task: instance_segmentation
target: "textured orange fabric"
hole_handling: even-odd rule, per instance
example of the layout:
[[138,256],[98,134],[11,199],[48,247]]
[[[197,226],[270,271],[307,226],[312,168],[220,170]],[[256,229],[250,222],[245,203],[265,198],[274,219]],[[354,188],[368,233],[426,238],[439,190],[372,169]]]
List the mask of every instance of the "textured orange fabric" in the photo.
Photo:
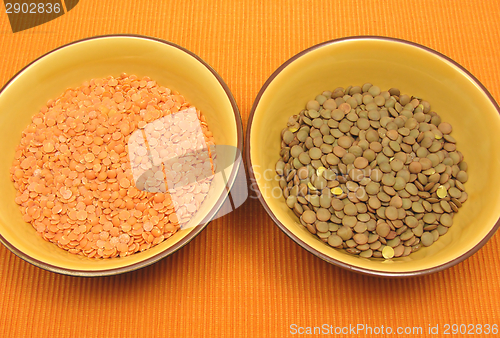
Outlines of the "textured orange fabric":
[[[325,324],[342,327],[348,325],[365,324],[372,327],[421,326],[426,334],[429,324],[439,325],[442,333],[445,324],[500,324],[500,234],[496,234],[477,254],[455,267],[429,276],[399,280],[367,277],[337,268],[308,253],[279,231],[256,199],[251,199],[235,212],[213,222],[186,247],[154,265],[132,273],[106,278],[73,278],[44,271],[23,261],[0,245],[0,337],[293,337],[290,326],[306,327]],[[500,38],[499,33],[500,1],[384,0],[364,1],[286,0],[175,0],[167,1],[145,0],[82,0],[75,8],[62,17],[32,29],[12,34],[3,7],[0,16],[0,84],[4,84],[27,63],[60,45],[89,36],[113,33],[131,33],[148,35],[172,41],[194,52],[210,64],[228,83],[240,108],[245,127],[254,98],[267,77],[287,59],[306,48],[329,39],[362,34],[391,36],[410,40],[438,50],[465,66],[486,86],[498,101],[500,97]]]

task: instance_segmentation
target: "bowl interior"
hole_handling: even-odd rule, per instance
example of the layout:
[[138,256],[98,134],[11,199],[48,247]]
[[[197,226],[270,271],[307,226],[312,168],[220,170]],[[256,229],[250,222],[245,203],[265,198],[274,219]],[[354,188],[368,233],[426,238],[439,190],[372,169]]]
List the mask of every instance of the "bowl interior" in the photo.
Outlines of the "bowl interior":
[[[281,68],[255,103],[249,136],[250,159],[263,203],[277,223],[289,236],[311,252],[335,264],[354,270],[383,275],[408,274],[441,266],[462,256],[479,244],[493,229],[500,216],[500,176],[500,159],[497,155],[500,151],[500,117],[493,101],[469,75],[453,63],[435,53],[408,43],[388,39],[368,38],[342,40],[325,44],[299,56]],[[286,125],[288,117],[301,111],[307,102],[325,90],[332,90],[338,86],[361,85],[369,81],[384,90],[394,87],[399,88],[401,92],[423,98],[431,103],[431,109],[437,112],[443,120],[452,124],[454,130],[452,134],[457,139],[457,150],[462,152],[468,165],[469,180],[465,185],[469,198],[455,217],[453,225],[448,232],[432,245],[406,257],[389,260],[360,258],[330,247],[312,235],[302,226],[293,212],[285,204],[273,169],[279,157],[280,143],[280,132]]]
[[[71,254],[42,239],[31,226],[23,222],[21,213],[14,202],[15,190],[9,176],[9,170],[14,158],[14,151],[21,138],[21,131],[31,122],[31,117],[50,99],[61,95],[65,89],[78,86],[91,79],[119,75],[123,72],[140,76],[149,76],[163,86],[179,92],[192,104],[203,112],[217,144],[229,145],[235,148],[240,146],[237,111],[230,99],[231,94],[227,92],[213,73],[196,58],[176,46],[148,38],[125,36],[112,36],[86,40],[72,44],[52,52],[31,64],[13,79],[4,89],[0,96],[0,150],[5,158],[0,163],[0,234],[8,246],[17,248],[23,257],[36,264],[49,265],[56,271],[75,274],[110,272],[146,262],[150,263],[177,249],[203,228],[203,220],[212,217],[227,191],[225,182],[217,174],[215,177],[208,195],[200,210],[190,224],[194,226],[178,232],[167,240],[147,251],[123,258],[103,260],[90,259]],[[236,152],[218,153],[218,167],[225,167],[226,177],[231,177]]]

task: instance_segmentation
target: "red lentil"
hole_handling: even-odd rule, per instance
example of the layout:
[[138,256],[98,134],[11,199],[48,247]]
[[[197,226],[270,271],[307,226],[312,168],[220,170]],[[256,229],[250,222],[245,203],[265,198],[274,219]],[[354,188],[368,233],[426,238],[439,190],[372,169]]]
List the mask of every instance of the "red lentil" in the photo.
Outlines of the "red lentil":
[[[174,234],[180,227],[180,219],[187,221],[186,213],[196,211],[208,190],[206,184],[200,189],[203,196],[186,191],[192,202],[177,207],[169,192],[154,193],[140,190],[135,184],[128,155],[128,140],[135,131],[146,127],[150,122],[191,107],[182,95],[160,85],[146,76],[141,79],[133,75],[123,74],[117,78],[94,79],[77,88],[70,89],[54,100],[50,100],[32,119],[32,123],[23,131],[21,141],[16,150],[15,159],[11,168],[11,178],[17,191],[15,202],[19,205],[24,220],[30,223],[43,238],[74,254],[100,258],[123,257],[149,248],[160,243]],[[213,135],[208,129],[205,118],[200,111],[196,111],[206,143],[213,146]],[[142,157],[148,155],[148,144],[137,150]],[[180,147],[190,147],[187,142]]]

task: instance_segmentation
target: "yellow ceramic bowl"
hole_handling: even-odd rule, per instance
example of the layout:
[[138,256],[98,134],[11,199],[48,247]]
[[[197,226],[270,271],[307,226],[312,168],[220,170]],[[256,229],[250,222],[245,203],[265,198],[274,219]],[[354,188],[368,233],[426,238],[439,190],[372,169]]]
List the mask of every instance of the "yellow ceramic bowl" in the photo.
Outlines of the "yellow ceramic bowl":
[[[289,60],[273,73],[259,93],[252,108],[247,131],[247,159],[254,185],[258,188],[260,201],[273,220],[287,235],[308,251],[329,262],[350,270],[379,276],[403,276],[420,275],[439,271],[458,263],[475,253],[494,233],[500,225],[500,157],[500,124],[499,107],[488,92],[473,75],[455,62],[438,52],[410,42],[382,37],[353,37],[326,42],[303,51]],[[364,259],[330,247],[312,235],[302,226],[293,212],[285,205],[283,197],[275,198],[280,195],[278,182],[273,177],[275,165],[279,158],[281,129],[285,127],[288,117],[301,111],[306,102],[325,90],[332,90],[338,86],[361,85],[367,82],[375,84],[384,90],[394,87],[399,88],[401,92],[424,98],[431,103],[432,109],[453,126],[458,149],[463,153],[469,166],[469,181],[465,184],[469,199],[459,211],[449,232],[432,245],[406,257],[388,260],[376,259]]]
[[[115,35],[91,38],[69,44],[50,52],[31,63],[11,79],[0,92],[0,151],[4,159],[0,162],[0,241],[21,258],[42,268],[65,274],[81,276],[96,276],[117,274],[144,267],[176,251],[198,234],[215,215],[227,197],[227,189],[232,187],[239,164],[235,164],[236,148],[241,151],[243,142],[241,118],[234,99],[228,87],[217,73],[196,55],[172,43],[147,37]],[[127,257],[103,260],[91,259],[71,254],[42,239],[31,226],[23,222],[18,206],[14,202],[15,190],[9,176],[9,169],[14,159],[14,151],[20,140],[22,130],[31,122],[31,117],[50,99],[61,95],[66,88],[80,86],[84,81],[111,75],[117,76],[124,72],[141,76],[149,76],[161,84],[184,95],[186,99],[204,113],[216,143],[232,146],[235,151],[218,154],[218,163],[224,167],[228,182],[214,178],[208,197],[191,223],[194,227],[180,231],[164,242],[144,252]]]

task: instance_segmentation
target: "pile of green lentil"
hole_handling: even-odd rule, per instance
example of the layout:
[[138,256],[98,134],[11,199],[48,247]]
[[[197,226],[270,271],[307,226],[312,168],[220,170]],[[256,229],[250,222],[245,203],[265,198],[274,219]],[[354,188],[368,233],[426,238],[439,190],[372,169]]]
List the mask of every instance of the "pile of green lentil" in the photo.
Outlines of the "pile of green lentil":
[[329,245],[363,257],[390,258],[407,256],[425,246],[430,246],[452,226],[454,215],[468,198],[464,185],[468,178],[467,167],[452,135],[452,126],[431,110],[430,103],[419,98],[407,95],[394,88],[384,91],[369,83],[359,86],[351,86],[324,92],[308,102],[300,114],[291,116],[282,132],[280,158],[276,165],[276,171],[280,178],[279,184],[287,204],[300,219],[302,225]]

